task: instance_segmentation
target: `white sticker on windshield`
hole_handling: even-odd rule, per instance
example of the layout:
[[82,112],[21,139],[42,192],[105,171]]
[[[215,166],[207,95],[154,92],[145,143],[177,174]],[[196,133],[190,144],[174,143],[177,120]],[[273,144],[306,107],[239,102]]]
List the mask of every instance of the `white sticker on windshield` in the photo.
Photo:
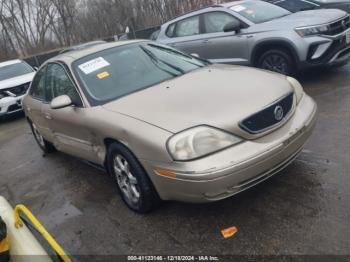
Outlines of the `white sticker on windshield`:
[[85,74],[89,74],[102,68],[110,65],[104,58],[100,57],[97,58],[92,60],[91,60],[83,64],[79,65],[79,69],[83,71]]
[[232,9],[232,10],[236,12],[240,12],[246,9],[247,8],[241,5],[236,5],[230,8]]

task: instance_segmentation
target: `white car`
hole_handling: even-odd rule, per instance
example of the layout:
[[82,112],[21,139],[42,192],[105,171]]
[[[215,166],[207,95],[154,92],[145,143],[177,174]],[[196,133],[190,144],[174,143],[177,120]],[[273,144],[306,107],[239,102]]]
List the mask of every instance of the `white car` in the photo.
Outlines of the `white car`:
[[25,62],[21,60],[13,60],[0,63],[0,117],[22,111],[22,100],[28,89],[33,78],[35,74],[35,70],[31,66]]

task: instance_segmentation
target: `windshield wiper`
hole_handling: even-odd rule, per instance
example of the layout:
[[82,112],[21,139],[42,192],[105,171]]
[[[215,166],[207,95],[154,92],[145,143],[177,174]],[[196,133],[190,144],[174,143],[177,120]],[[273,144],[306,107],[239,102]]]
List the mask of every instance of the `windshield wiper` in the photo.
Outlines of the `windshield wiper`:
[[[173,69],[177,71],[182,74],[183,74],[187,73],[182,69],[169,63],[164,61],[160,59],[152,52],[146,48],[142,46],[139,47],[150,57],[150,58],[158,63],[160,62]],[[176,76],[178,76],[177,74]]]

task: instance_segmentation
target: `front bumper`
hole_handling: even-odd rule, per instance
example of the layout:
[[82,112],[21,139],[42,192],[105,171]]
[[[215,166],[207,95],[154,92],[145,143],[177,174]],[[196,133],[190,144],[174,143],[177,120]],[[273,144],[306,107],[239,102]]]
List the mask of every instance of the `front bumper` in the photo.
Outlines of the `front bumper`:
[[[188,162],[158,163],[142,160],[141,161],[149,175],[158,193],[163,200],[173,200],[197,203],[208,202],[220,200],[231,196],[249,188],[267,179],[284,168],[295,159],[312,133],[314,125],[316,121],[317,107],[314,101],[309,96],[305,95],[298,105],[294,114],[288,122],[281,128],[259,139],[247,141],[241,144],[199,160]],[[155,170],[164,169],[176,174],[176,178],[159,175]]]
[[22,101],[24,97],[24,95],[16,97],[7,97],[0,99],[0,116],[9,115],[19,112],[22,112],[23,110],[22,105]]
[[348,30],[336,36],[322,36],[306,39],[309,45],[309,47],[306,60],[300,64],[302,68],[305,68],[321,66],[333,66],[342,64],[347,63],[350,59],[350,37],[346,35],[350,35],[350,30]]

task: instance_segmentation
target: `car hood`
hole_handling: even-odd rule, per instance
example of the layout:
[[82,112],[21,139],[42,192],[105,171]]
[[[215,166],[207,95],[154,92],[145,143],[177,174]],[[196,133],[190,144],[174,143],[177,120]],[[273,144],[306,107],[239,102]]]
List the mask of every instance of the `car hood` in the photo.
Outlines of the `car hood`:
[[266,22],[259,24],[254,25],[254,30],[261,30],[265,31],[269,29],[281,28],[283,29],[300,27],[318,25],[333,22],[342,18],[348,14],[342,10],[334,9],[320,9],[318,10],[313,10],[297,12],[283,17]]
[[34,73],[31,73],[19,76],[1,81],[0,82],[0,90],[3,89],[5,89],[17,86],[24,84],[29,83],[33,80],[34,77],[36,72],[32,72]]
[[239,135],[248,136],[238,127],[238,123],[245,118],[258,111],[292,91],[292,88],[284,76],[278,74],[256,69],[246,67],[223,65],[211,65],[211,66],[197,70],[176,78],[127,96],[102,106],[107,110],[123,114],[148,123],[168,131],[174,133],[199,125],[209,125],[229,131],[234,132]]
[[341,9],[347,12],[349,12],[350,10],[350,1],[347,1],[342,0],[338,1],[332,1],[332,3],[324,3],[324,7],[326,8]]

